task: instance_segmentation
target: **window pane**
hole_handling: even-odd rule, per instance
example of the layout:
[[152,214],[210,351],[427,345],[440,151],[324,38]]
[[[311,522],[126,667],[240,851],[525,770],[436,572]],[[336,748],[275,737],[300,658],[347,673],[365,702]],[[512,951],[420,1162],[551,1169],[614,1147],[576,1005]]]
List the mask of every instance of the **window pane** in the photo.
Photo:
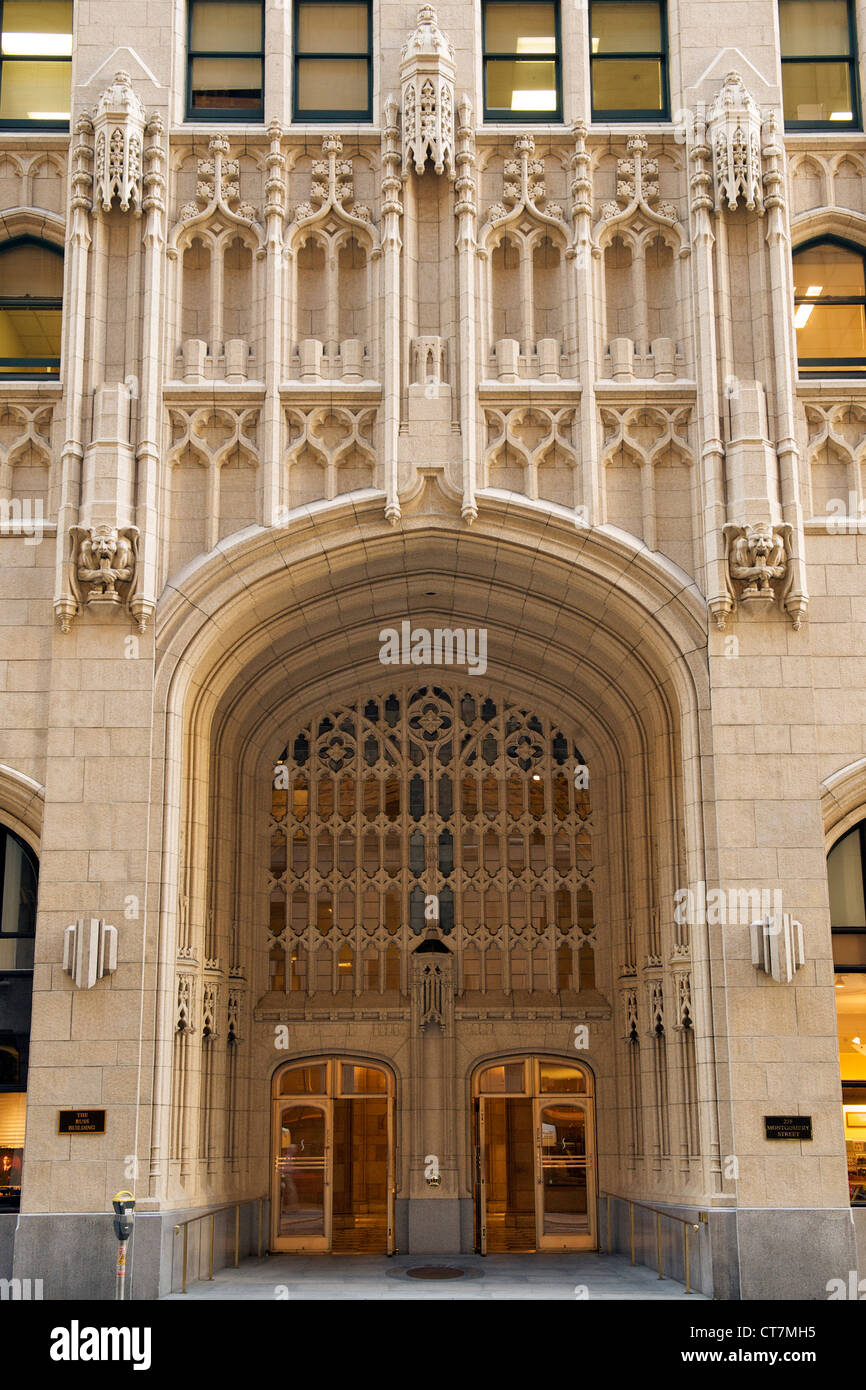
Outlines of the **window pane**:
[[[866,929],[862,932],[834,932],[832,938],[834,968],[836,972],[841,973],[848,971],[866,971]],[[837,1007],[840,1002],[837,998]]]
[[823,243],[796,253],[793,258],[795,296],[814,298],[821,296],[845,297],[862,296],[866,293],[863,258],[857,253],[831,243]]
[[622,52],[637,52],[660,53],[662,49],[660,9],[658,3],[615,3],[605,4],[593,3],[591,17],[591,51],[593,55]]
[[797,355],[802,358],[824,358],[829,359],[866,358],[866,322],[863,305],[842,305],[838,306],[816,305],[814,309],[810,306],[798,306],[797,313],[808,314],[807,322],[794,318],[797,325]]
[[516,1062],[487,1068],[481,1075],[479,1088],[481,1093],[487,1094],[504,1093],[523,1093],[525,1090],[523,1062]]
[[45,120],[68,121],[70,112],[70,90],[71,64],[67,62],[42,62],[15,61],[3,64],[0,86],[0,120]]
[[636,110],[659,111],[663,110],[662,70],[661,63],[655,60],[614,59],[592,63],[593,106],[596,111],[629,111]]
[[555,16],[553,4],[526,4],[488,3],[485,8],[485,51],[489,53],[502,53],[555,54]]
[[377,1068],[343,1064],[342,1069],[341,1091],[344,1095],[378,1093],[384,1093],[387,1089],[387,1080],[384,1072]]
[[298,64],[298,91],[297,98],[298,110],[302,112],[328,111],[366,112],[368,108],[368,65],[365,59],[354,60],[302,59]]
[[847,63],[797,63],[783,65],[783,97],[784,117],[786,121],[850,121],[854,115],[850,87],[850,70]]
[[63,285],[63,256],[51,250],[46,245],[32,242],[24,242],[7,248],[0,247],[0,297],[61,298]]
[[[308,3],[300,6],[298,22],[297,53],[325,53],[368,54],[368,10],[366,4],[328,4]],[[331,101],[330,105],[340,109],[338,103]]]
[[557,98],[555,64],[550,62],[533,63],[490,60],[486,65],[487,83],[486,104],[489,109],[495,110],[556,112],[558,103]]
[[61,335],[61,309],[0,309],[0,359],[7,358],[25,360],[31,358],[50,358],[59,360]]
[[191,47],[193,51],[257,53],[262,52],[262,9],[260,3],[215,3],[210,0],[200,0],[194,5],[191,32]]
[[262,64],[260,59],[228,59],[207,58],[192,60],[192,106],[194,110],[231,108],[247,110],[260,108],[262,103]]
[[782,0],[780,11],[781,52],[784,57],[837,56],[849,53],[849,30],[847,5],[845,0],[790,0]]
[[2,55],[19,55],[70,56],[72,51],[72,0],[5,0],[3,10]]
[[540,1072],[540,1089],[542,1093],[584,1093],[586,1089],[586,1080],[584,1074],[577,1069],[562,1063],[542,1062]]
[[291,1069],[283,1074],[280,1083],[280,1094],[285,1095],[314,1094],[324,1094],[326,1090],[326,1071],[325,1064],[319,1064]]
[[831,923],[832,927],[845,926],[866,926],[866,914],[860,845],[860,832],[859,827],[845,835],[831,850],[827,860]]

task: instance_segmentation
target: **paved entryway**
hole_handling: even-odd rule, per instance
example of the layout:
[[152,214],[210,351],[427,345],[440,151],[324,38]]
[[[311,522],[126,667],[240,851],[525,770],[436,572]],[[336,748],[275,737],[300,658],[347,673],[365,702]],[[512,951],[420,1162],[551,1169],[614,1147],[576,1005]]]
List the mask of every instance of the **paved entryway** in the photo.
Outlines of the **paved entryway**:
[[[704,1301],[702,1294],[685,1295],[685,1286],[670,1279],[659,1280],[655,1272],[643,1266],[632,1267],[626,1256],[587,1254],[564,1255],[426,1256],[422,1255],[372,1256],[315,1255],[277,1256],[246,1260],[239,1269],[221,1269],[212,1280],[191,1284],[187,1295],[171,1294],[170,1299],[227,1300],[339,1300],[512,1300],[543,1299],[574,1300],[681,1299]],[[423,1279],[409,1276],[407,1270],[432,1268],[465,1271],[461,1277]]]

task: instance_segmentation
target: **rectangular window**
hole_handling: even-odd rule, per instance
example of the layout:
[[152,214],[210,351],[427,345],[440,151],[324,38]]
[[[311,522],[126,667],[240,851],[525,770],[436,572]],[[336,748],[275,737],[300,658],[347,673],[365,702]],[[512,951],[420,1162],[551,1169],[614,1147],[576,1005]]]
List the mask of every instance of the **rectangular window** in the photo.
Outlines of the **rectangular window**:
[[187,120],[207,120],[264,121],[264,5],[261,0],[190,0],[188,15],[188,57]]
[[667,56],[666,9],[664,0],[592,0],[590,8],[590,52],[593,120],[605,122],[645,120],[666,120],[669,115]]
[[485,0],[483,13],[484,116],[489,121],[537,120],[555,123],[562,120],[559,22],[559,5],[548,0]]
[[302,121],[367,121],[372,119],[372,0],[294,0],[294,82],[293,105],[294,119]]
[[48,129],[64,128],[70,121],[70,106],[73,0],[0,0],[0,128],[8,128],[36,126]]
[[860,121],[858,89],[856,32],[852,0],[780,0],[780,25],[784,119],[788,129],[859,129]]

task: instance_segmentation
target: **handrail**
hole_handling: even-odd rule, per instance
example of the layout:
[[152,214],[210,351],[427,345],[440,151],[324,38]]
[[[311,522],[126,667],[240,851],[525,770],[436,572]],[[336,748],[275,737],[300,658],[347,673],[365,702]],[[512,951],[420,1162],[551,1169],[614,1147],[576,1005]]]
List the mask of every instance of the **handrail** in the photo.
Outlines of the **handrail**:
[[617,1194],[602,1192],[598,1196],[606,1198],[607,1253],[611,1254],[611,1231],[610,1208],[611,1199],[627,1203],[629,1208],[630,1250],[632,1267],[635,1263],[634,1207],[638,1207],[654,1213],[656,1217],[656,1237],[659,1279],[664,1279],[661,1228],[662,1218],[678,1222],[684,1226],[684,1261],[686,1294],[691,1294],[690,1281],[690,1247],[689,1240],[691,1231],[698,1232],[700,1224],[707,1224],[707,1214],[701,1211],[696,1222],[656,1206]]
[[244,1199],[224,1205],[185,1219],[174,1225],[173,1232],[176,1236],[183,1229],[182,1262],[182,1293],[187,1294],[188,1227],[198,1221],[210,1219],[211,1223],[209,1238],[209,1271],[208,1280],[213,1281],[215,1217],[225,1211],[235,1210],[234,1257],[234,1268],[239,1267],[240,1213],[241,1207],[258,1202],[258,1229],[257,1254],[260,1259],[262,1252],[263,1208],[267,1196],[260,1197]]

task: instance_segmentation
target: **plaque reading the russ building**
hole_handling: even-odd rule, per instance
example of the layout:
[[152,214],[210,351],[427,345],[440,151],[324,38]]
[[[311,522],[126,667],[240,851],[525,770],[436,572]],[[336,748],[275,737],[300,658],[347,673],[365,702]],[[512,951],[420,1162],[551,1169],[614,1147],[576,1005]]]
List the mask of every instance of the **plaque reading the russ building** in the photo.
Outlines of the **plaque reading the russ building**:
[[105,1109],[68,1109],[58,1111],[58,1134],[105,1134]]
[[767,1140],[812,1140],[812,1116],[765,1116],[765,1132]]

